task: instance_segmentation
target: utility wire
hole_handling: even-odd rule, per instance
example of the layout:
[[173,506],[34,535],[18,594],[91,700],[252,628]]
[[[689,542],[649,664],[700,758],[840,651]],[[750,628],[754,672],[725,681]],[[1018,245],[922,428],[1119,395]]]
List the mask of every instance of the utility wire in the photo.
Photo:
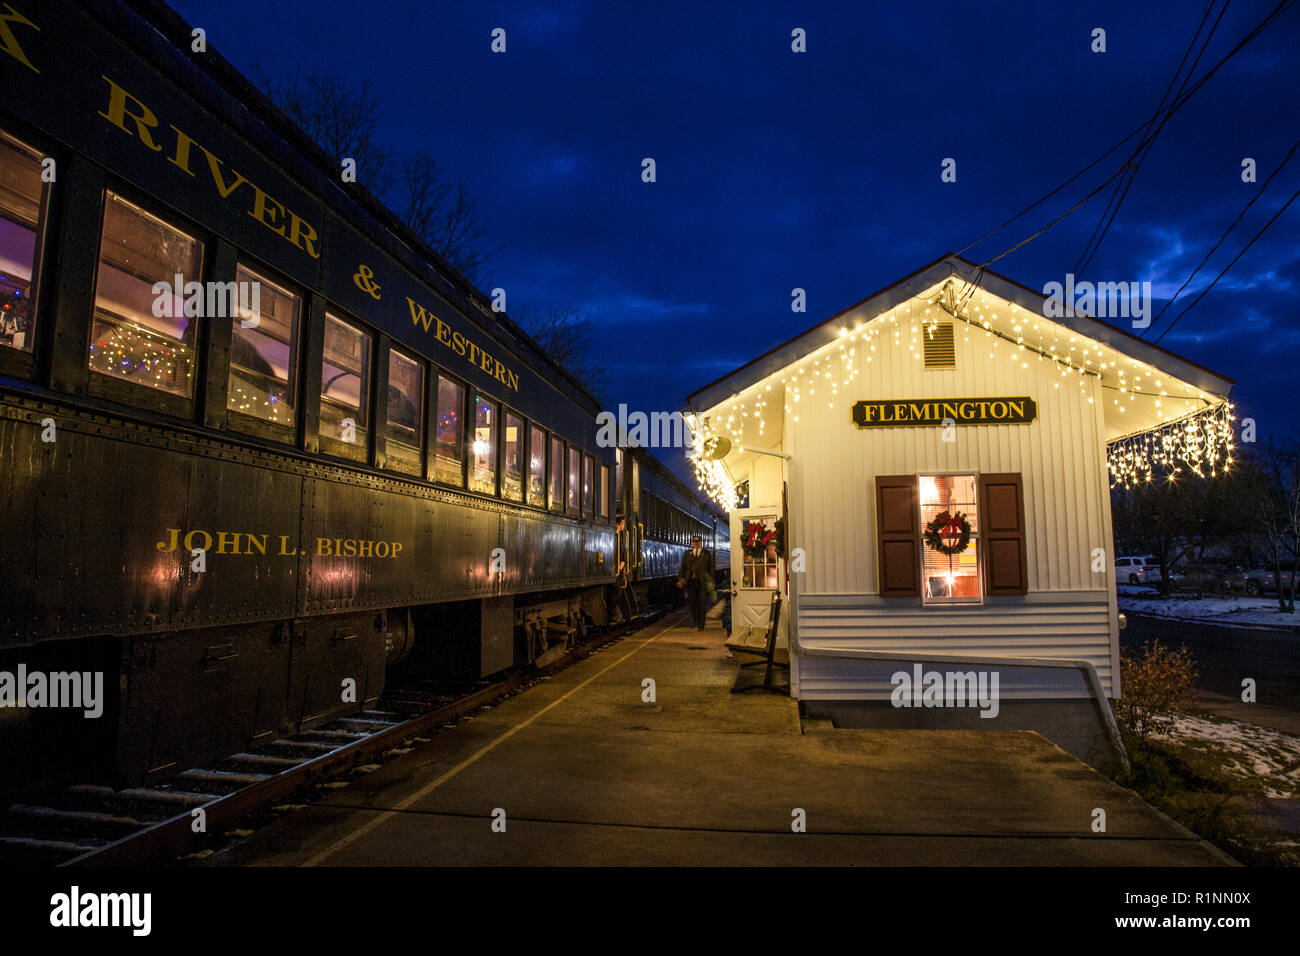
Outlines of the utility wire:
[[[1154,147],[1154,143],[1170,117],[1166,116],[1150,136],[1148,143],[1135,164],[1131,163],[1131,174],[1117,183],[1112,198],[1114,205],[1113,212],[1109,202],[1073,271],[1077,275],[1081,275],[1097,254],[1127,195],[1136,178],[1141,165]],[[1151,127],[1182,72],[1182,68],[1194,48],[1209,15],[1213,10],[1215,0],[1211,0],[1185,52],[1175,73],[1167,87],[1147,128]],[[1225,0],[1224,5],[1201,46],[1178,90],[1175,99],[1183,93],[1220,23],[1231,1]]]
[[1175,326],[1179,319],[1194,307],[1244,254],[1300,195],[1299,188],[1255,235],[1237,255],[1219,274],[1179,315],[1174,318],[1166,329],[1153,341],[1156,345]]
[[[1219,69],[1288,9],[1298,0],[1281,0],[1277,6],[1186,92],[1175,98],[1167,110],[1166,121],[1192,97]],[[1074,175],[993,230],[961,249],[959,255],[980,244],[1050,198],[1100,163],[1134,137],[1150,126],[1149,120],[1136,128]],[[1088,201],[1118,177],[1126,167],[1128,163],[1064,214],[1016,245],[984,263],[982,268],[1009,254],[1043,233]],[[1146,143],[1144,138],[1133,155],[1136,156]]]
[[1292,158],[1300,147],[1300,139],[1298,139],[1281,163],[1260,186],[1259,190],[1245,205],[1236,218],[1224,231],[1218,240],[1170,299],[1165,303],[1148,328],[1139,333],[1141,338],[1156,325],[1164,314],[1227,238],[1229,234],[1242,220],[1247,212],[1262,195],[1271,182]]

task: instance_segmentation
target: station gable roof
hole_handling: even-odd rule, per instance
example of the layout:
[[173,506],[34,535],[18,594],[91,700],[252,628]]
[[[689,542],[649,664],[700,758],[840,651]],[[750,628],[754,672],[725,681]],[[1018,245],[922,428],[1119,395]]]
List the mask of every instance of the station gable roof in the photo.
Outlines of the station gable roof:
[[1107,408],[1107,439],[1157,426],[1189,412],[1225,402],[1234,381],[1095,317],[1068,308],[1063,315],[1048,317],[1048,297],[954,254],[949,254],[796,336],[686,397],[692,412],[705,413],[828,346],[916,300],[933,305],[936,319],[958,318],[1003,339],[1011,339],[1076,371],[1095,373],[1130,399],[1126,414]]

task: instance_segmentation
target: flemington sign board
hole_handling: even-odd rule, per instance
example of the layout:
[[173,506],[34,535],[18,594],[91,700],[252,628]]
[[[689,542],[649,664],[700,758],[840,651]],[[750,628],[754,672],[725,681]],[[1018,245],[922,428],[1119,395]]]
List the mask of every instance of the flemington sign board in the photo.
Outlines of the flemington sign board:
[[950,422],[957,425],[1028,424],[1037,418],[1037,405],[1031,397],[1014,397],[902,400],[884,400],[858,401],[852,407],[852,420],[859,428],[882,427],[910,427],[941,426]]

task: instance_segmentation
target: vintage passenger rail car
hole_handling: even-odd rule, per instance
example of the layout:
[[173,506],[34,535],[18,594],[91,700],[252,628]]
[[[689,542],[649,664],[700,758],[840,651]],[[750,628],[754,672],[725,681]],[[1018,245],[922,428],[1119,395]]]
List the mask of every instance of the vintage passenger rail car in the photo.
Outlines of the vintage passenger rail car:
[[[431,677],[467,681],[542,659],[608,615],[610,589],[626,580],[637,599],[672,575],[694,532],[713,544],[720,516],[644,449],[603,447],[597,442],[598,400],[364,190],[343,183],[331,161],[217,53],[192,50],[190,26],[154,0],[18,0],[0,12],[0,263],[0,497],[4,527],[0,555],[6,575],[0,630],[0,670],[105,671],[108,705],[98,722],[72,711],[0,710],[8,781],[57,776],[71,749],[95,755],[105,773],[125,782],[151,778],[374,703],[396,663]],[[728,566],[724,529],[717,565]]]

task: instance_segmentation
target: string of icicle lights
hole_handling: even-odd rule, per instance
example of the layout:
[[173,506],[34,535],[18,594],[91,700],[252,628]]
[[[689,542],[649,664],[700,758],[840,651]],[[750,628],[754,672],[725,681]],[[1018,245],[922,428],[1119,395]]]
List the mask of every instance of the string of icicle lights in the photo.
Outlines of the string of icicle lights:
[[[888,362],[886,351],[892,345],[895,352],[924,367],[924,341],[940,323],[953,322],[955,340],[972,360],[987,364],[1004,363],[1026,372],[1032,363],[1052,374],[1053,391],[1074,386],[1089,405],[1105,401],[1108,416],[1136,413],[1138,405],[1153,412],[1162,425],[1181,419],[1209,396],[1193,394],[1169,394],[1160,371],[1048,318],[975,287],[957,296],[956,316],[941,304],[945,300],[944,282],[863,322],[840,325],[834,339],[696,416],[694,469],[700,488],[729,510],[737,499],[731,476],[721,461],[704,461],[698,453],[713,436],[727,436],[734,452],[743,452],[746,434],[755,447],[781,441],[780,420],[770,421],[773,404],[796,424],[804,413],[845,411],[862,395],[853,386],[874,363]],[[1099,379],[1103,382],[1107,395],[1095,389]]]
[[1185,472],[1201,477],[1212,477],[1231,468],[1235,417],[1232,405],[1225,402],[1147,431],[1121,438],[1107,445],[1107,459],[1113,487],[1129,488],[1153,480],[1155,473],[1163,474],[1171,480]]
[[735,508],[737,502],[736,485],[722,461],[718,460],[707,460],[706,455],[712,451],[718,437],[711,427],[707,417],[701,421],[697,420],[693,433],[693,462],[696,481],[702,491],[716,502],[725,511],[729,512]]

